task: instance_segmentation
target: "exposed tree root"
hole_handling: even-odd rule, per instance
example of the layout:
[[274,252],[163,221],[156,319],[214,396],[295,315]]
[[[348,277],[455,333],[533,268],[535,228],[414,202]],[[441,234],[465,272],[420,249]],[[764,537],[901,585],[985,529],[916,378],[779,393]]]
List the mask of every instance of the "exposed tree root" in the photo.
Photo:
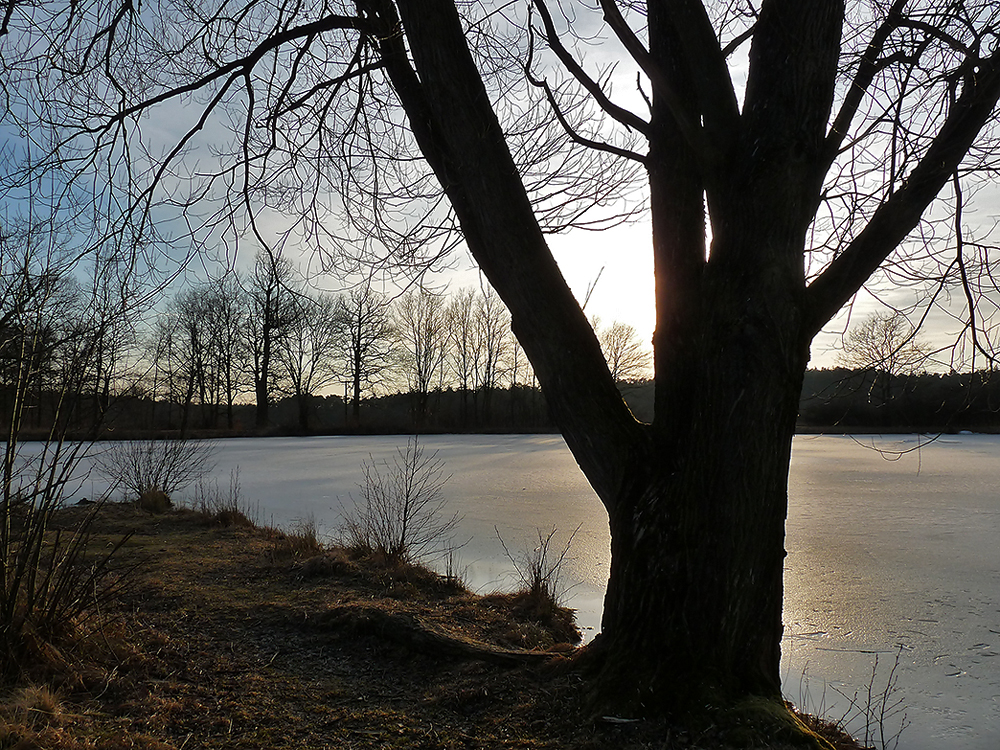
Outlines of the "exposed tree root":
[[332,607],[317,619],[319,628],[345,631],[357,635],[373,635],[424,654],[432,654],[461,659],[478,660],[494,664],[514,666],[528,664],[540,664],[562,655],[555,651],[529,651],[503,648],[470,639],[453,633],[433,623],[425,622],[411,613],[392,613],[375,606],[357,605]]

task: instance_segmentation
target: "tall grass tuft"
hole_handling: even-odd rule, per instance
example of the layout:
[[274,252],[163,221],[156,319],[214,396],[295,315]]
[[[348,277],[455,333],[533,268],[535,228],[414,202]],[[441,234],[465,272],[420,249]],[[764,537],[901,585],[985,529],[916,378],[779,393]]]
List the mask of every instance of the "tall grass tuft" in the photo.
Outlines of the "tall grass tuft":
[[195,487],[195,492],[192,507],[207,523],[214,526],[258,528],[259,508],[252,508],[243,500],[239,468],[231,469],[228,494],[221,489],[217,480],[209,482],[203,479],[199,480]]

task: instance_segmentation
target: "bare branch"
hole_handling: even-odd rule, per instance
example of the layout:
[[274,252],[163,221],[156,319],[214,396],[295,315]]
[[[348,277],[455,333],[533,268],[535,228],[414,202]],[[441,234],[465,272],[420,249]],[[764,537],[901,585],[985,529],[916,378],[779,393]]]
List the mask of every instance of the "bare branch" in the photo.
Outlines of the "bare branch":
[[[598,82],[590,77],[561,42],[548,9],[543,0],[534,0],[533,7],[537,9],[544,25],[546,42],[569,72],[591,95],[598,106],[619,122],[648,136],[650,124],[633,113],[611,102]],[[529,68],[530,60],[525,69],[535,86],[539,86],[538,79],[532,77]],[[544,89],[552,102],[551,92],[546,85]]]
[[557,120],[574,142],[588,148],[609,153],[636,161],[643,164],[647,162],[646,157],[634,151],[618,147],[610,144],[585,137],[576,131],[568,121],[547,81],[536,78],[531,74],[530,69],[526,67],[526,73],[531,84],[543,90]]
[[701,128],[700,121],[700,114],[687,106],[677,91],[677,87],[666,72],[659,65],[635,34],[622,15],[615,0],[601,0],[601,7],[604,12],[604,18],[630,55],[650,80],[655,95],[663,96],[679,129],[687,142],[704,161],[712,150]]
[[862,102],[877,74],[890,61],[880,60],[886,41],[902,20],[901,12],[907,0],[895,0],[888,12],[886,18],[873,35],[866,49],[853,79],[848,85],[846,97],[834,121],[827,138],[827,169],[836,157]]
[[1000,52],[991,57],[980,61],[978,74],[973,78],[966,79],[963,89],[931,144],[903,184],[876,209],[867,225],[849,245],[807,289],[809,323],[806,330],[813,336],[867,280],[916,226],[927,207],[958,167],[978,134],[995,111],[1000,95]]

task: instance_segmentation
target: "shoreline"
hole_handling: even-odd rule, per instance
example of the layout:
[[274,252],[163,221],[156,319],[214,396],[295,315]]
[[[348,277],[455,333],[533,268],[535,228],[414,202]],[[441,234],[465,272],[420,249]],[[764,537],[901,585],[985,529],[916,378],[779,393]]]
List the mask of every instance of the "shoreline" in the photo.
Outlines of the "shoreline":
[[[319,550],[308,540],[231,518],[226,526],[219,519],[187,509],[154,516],[127,505],[103,505],[94,527],[96,548],[119,535],[131,532],[122,560],[140,564],[113,617],[90,635],[61,643],[22,676],[18,689],[5,691],[3,712],[12,718],[27,689],[53,691],[56,708],[34,717],[33,746],[71,749],[87,747],[179,750],[183,747],[328,747],[444,749],[467,747],[577,748],[728,747],[739,733],[733,728],[698,728],[663,721],[610,724],[589,716],[571,643],[560,641],[509,598],[472,595],[435,575],[363,565],[335,550]],[[68,529],[86,510],[73,508],[57,516],[57,525]],[[778,738],[766,747],[785,748],[788,743]]]

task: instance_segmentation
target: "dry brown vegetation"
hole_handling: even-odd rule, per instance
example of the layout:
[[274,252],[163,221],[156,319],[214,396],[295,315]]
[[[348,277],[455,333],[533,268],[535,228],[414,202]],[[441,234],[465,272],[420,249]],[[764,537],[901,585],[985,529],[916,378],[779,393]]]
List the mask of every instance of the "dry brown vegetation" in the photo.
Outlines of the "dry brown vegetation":
[[[572,647],[579,637],[568,611],[540,608],[523,594],[479,596],[421,567],[375,559],[342,549],[322,549],[311,536],[256,528],[246,519],[188,510],[155,516],[131,506],[110,504],[99,511],[96,548],[132,531],[124,552],[141,563],[115,609],[97,627],[81,628],[56,644],[39,641],[17,682],[0,692],[0,748],[134,748],[174,750],[185,748],[388,748],[434,750],[461,748],[664,748],[744,746],[784,747],[775,725],[760,731],[755,719],[734,715],[728,726],[679,727],[663,722],[618,723],[591,715],[584,705],[586,678]],[[81,510],[69,509],[56,521],[70,527]]]

